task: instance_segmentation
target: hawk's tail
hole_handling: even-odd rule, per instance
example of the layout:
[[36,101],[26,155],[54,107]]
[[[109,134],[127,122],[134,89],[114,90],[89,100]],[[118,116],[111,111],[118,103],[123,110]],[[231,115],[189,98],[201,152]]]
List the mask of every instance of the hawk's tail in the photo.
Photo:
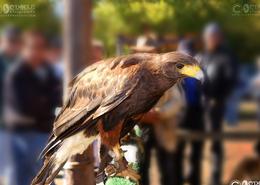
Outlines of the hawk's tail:
[[82,154],[88,147],[98,136],[98,134],[94,136],[86,136],[83,131],[78,133],[67,138],[55,146],[54,148],[50,146],[51,149],[47,151],[47,152],[44,164],[40,171],[37,175],[33,180],[31,184],[32,185],[47,185],[51,183],[62,168],[68,159],[72,156],[76,154]]
[[58,161],[55,156],[57,155],[55,154],[48,159],[48,158],[45,159],[43,167],[41,169],[37,175],[33,180],[31,184],[32,185],[47,185],[51,184],[51,183],[62,168],[66,162],[67,160],[68,159],[63,159],[63,161]]

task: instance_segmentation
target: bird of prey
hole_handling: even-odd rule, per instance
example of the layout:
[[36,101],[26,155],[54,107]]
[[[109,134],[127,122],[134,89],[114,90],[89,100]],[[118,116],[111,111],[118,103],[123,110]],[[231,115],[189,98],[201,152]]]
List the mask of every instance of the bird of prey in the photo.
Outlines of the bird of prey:
[[[53,132],[45,149],[43,150],[42,155],[45,159],[44,164],[37,176],[33,180],[32,185],[41,185],[50,184],[66,162],[73,155],[83,153],[93,141],[99,137],[101,138],[101,142],[115,153],[115,161],[122,162],[123,156],[120,150],[119,140],[131,130],[142,115],[150,110],[155,105],[166,90],[185,77],[192,77],[200,79],[204,76],[196,60],[190,56],[177,52],[171,52],[163,54],[149,54],[143,53],[121,56],[115,58],[103,60],[88,67],[76,76],[69,85],[69,96],[67,101],[56,118],[54,124]],[[125,171],[130,170],[126,165]]]

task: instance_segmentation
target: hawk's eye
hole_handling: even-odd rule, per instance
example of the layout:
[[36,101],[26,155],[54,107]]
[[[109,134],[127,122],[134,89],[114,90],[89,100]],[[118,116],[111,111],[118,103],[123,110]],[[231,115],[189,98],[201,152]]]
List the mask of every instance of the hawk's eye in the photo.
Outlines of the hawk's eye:
[[183,64],[179,63],[177,65],[176,63],[176,67],[179,69],[181,69],[185,66]]

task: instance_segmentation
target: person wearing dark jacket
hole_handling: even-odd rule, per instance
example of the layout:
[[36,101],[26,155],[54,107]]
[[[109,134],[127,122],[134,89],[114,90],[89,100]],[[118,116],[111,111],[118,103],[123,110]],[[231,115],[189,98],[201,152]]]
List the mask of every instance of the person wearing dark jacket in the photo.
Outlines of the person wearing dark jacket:
[[2,115],[3,103],[3,84],[7,69],[8,69],[10,65],[14,63],[18,56],[20,51],[20,29],[16,28],[18,27],[10,26],[6,26],[2,32],[1,38],[0,55],[0,127],[3,127],[3,119]]
[[[205,28],[203,35],[204,43],[205,47],[204,51],[196,57],[203,69],[206,75],[206,79],[203,86],[205,96],[205,100],[207,115],[209,126],[212,132],[222,132],[223,120],[224,114],[226,101],[233,89],[236,83],[238,67],[234,55],[230,51],[225,44],[223,33],[218,24],[214,23],[209,23]],[[221,185],[224,152],[223,147],[221,141],[213,141],[211,151],[212,149],[213,160],[211,182],[212,185]]]
[[41,164],[37,159],[41,151],[46,143],[50,133],[55,116],[55,109],[61,102],[61,84],[59,80],[55,75],[52,67],[45,61],[46,39],[42,33],[35,31],[27,31],[24,36],[22,54],[21,59],[11,67],[7,74],[5,82],[5,92],[4,113],[6,129],[10,132],[10,138],[9,142],[11,169],[8,180],[8,185],[29,185],[35,174],[36,174]]
[[[185,130],[190,131],[198,131],[203,132],[205,127],[204,122],[203,115],[204,117],[204,111],[202,103],[202,87],[201,83],[197,80],[192,78],[187,78],[182,81],[182,86],[185,97],[185,104],[186,104],[185,108],[184,113],[180,122],[179,127]],[[191,185],[198,185],[202,184],[201,180],[202,170],[203,145],[203,141],[198,140],[194,140],[190,142],[191,152],[189,156],[189,162],[190,160],[189,166],[190,168],[187,180]],[[178,171],[177,179],[175,184],[180,185],[185,184],[185,178],[183,172],[186,165],[184,164],[185,158],[185,149],[189,143],[186,141],[180,140],[177,145],[175,155],[176,159],[175,160],[175,171]],[[178,51],[189,55],[194,56],[195,51],[194,42],[192,39],[184,39],[179,43],[178,47]]]
[[[10,25],[3,28],[1,35],[0,52],[0,147],[2,148],[7,145],[6,144],[7,138],[7,134],[4,128],[3,117],[3,84],[7,69],[8,69],[11,64],[13,64],[18,55],[20,51],[20,30],[16,27]],[[1,179],[5,179],[5,178],[7,171],[7,156],[8,156],[5,150],[0,150],[0,185],[1,183]]]

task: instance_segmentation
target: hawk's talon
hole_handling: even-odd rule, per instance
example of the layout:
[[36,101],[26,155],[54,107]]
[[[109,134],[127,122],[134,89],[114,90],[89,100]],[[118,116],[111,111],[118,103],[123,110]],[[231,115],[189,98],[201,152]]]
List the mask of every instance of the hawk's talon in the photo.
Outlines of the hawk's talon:
[[105,169],[104,171],[106,176],[110,176],[111,177],[115,176],[118,172],[118,168],[113,164],[109,164]]
[[110,164],[106,167],[104,171],[105,171],[106,176],[111,177],[112,177],[116,176],[121,177],[134,181],[138,183],[141,178],[141,177],[138,173],[125,163],[127,161],[123,160],[121,161],[115,161],[114,164]]

